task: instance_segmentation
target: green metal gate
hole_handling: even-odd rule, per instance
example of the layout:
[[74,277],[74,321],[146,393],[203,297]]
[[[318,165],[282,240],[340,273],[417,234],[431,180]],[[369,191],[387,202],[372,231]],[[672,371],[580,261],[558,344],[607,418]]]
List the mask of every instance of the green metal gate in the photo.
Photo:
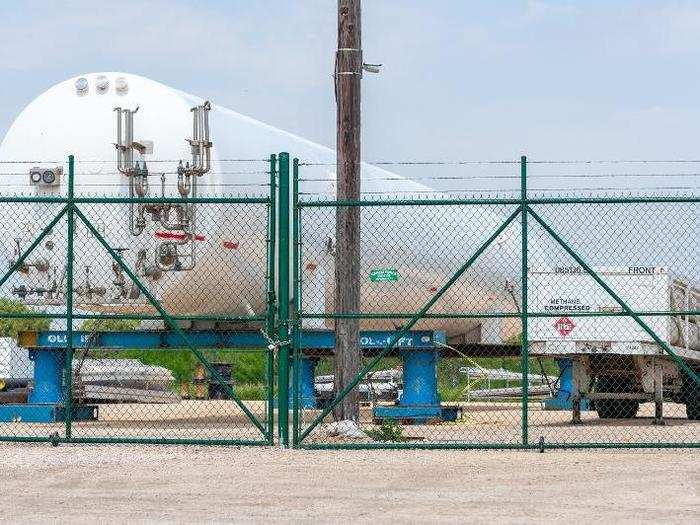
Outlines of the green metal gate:
[[[625,225],[643,211],[650,217],[676,216],[689,243],[683,253],[669,254],[698,262],[697,231],[698,197],[554,198],[528,196],[528,161],[524,156],[520,160],[520,198],[410,199],[368,199],[350,202],[300,197],[299,180],[316,180],[313,175],[300,179],[297,161],[294,172],[294,361],[294,446],[308,448],[474,448],[697,447],[700,443],[700,424],[692,414],[700,387],[697,365],[693,368],[655,329],[654,319],[698,319],[698,302],[661,309],[631,307],[628,298],[592,267],[571,239],[578,236],[590,241],[589,250],[597,246],[595,237],[615,236],[615,232],[583,231],[575,223],[580,213],[617,213],[622,217],[620,230],[635,229]],[[557,369],[569,354],[544,354],[539,341],[541,327],[554,323],[564,333],[586,318],[595,320],[602,329],[617,330],[615,323],[626,322],[641,329],[655,347],[637,361],[669,374],[675,364],[679,375],[671,378],[675,401],[667,404],[665,419],[643,412],[635,419],[644,392],[630,391],[630,356],[575,355],[577,389],[585,390],[586,400],[578,392],[567,400],[574,408],[574,420],[569,419],[570,410],[546,411],[530,392],[547,388],[551,396],[557,392],[556,376],[565,372]],[[380,420],[378,408],[401,402],[383,400],[374,387],[377,374],[390,375],[400,370],[400,341],[415,329],[460,322],[487,324],[494,321],[510,327],[510,338],[500,345],[469,343],[436,343],[443,357],[436,371],[442,405],[450,403],[462,416],[439,424],[407,424],[399,418]],[[299,341],[309,323],[331,329],[335,318],[358,318],[366,328],[381,327],[394,331],[382,350],[367,356],[354,380],[340,388],[321,405],[305,407],[302,377],[305,365],[332,375],[332,355],[312,353]],[[360,208],[362,215],[362,312],[337,313],[327,299],[333,294],[327,284],[314,288],[318,270],[332,255],[317,237],[333,233],[336,209],[347,206]],[[529,274],[536,271],[534,258],[550,253],[570,262],[584,281],[590,280],[606,294],[611,306],[603,311],[592,311],[573,305],[554,311],[532,309],[527,300],[542,292],[528,287]],[[456,360],[467,374],[491,373],[497,365],[505,378],[478,392],[519,388],[520,394],[504,399],[480,401],[468,398],[470,390],[459,385],[462,397],[447,399],[452,393],[447,378]],[[485,284],[480,260],[488,268],[504,267],[504,273],[515,277],[509,284],[514,304],[509,308],[465,308],[471,297],[493,291]],[[333,419],[333,408],[354,390],[366,401],[356,427],[342,429]],[[411,268],[432,266],[441,278],[428,282]],[[561,234],[549,212],[555,208],[562,210],[557,221],[569,227],[570,236]],[[499,256],[501,246],[517,247],[517,261]],[[385,307],[384,302],[415,305],[414,297],[422,297],[420,305],[399,310]],[[594,374],[582,385],[579,358]],[[463,226],[479,231],[465,242]],[[403,249],[408,242],[417,243],[413,251]],[[403,232],[410,231],[418,239],[408,239]],[[683,401],[688,403],[688,418],[683,412]],[[625,238],[611,244],[619,249]],[[634,249],[645,250],[643,242]],[[532,241],[538,241],[533,255]]]
[[[48,265],[38,258],[33,262],[29,258],[38,248],[61,251],[60,242],[65,242],[66,269],[54,278],[55,285],[40,289],[15,286],[14,293],[40,299],[35,307],[26,308],[17,301],[5,299],[1,316],[13,335],[17,335],[36,365],[26,364],[26,375],[36,374],[25,389],[9,389],[7,380],[2,383],[7,395],[0,430],[0,441],[220,444],[268,445],[273,443],[274,349],[275,329],[276,197],[277,157],[273,154],[264,164],[266,194],[254,197],[139,198],[82,196],[74,193],[75,160],[68,157],[66,196],[35,196],[5,195],[0,201],[4,213],[16,215],[18,225],[26,221],[40,230],[24,250],[17,241],[16,257],[0,281],[0,286],[10,285],[17,272],[27,273],[33,265]],[[199,263],[211,269],[200,278],[216,279],[215,271],[222,275],[220,296],[198,297],[198,282],[191,284],[178,272],[146,279],[147,270],[130,265],[125,261],[124,231],[103,231],[103,221],[133,204],[156,207],[198,206],[199,232],[190,242],[201,241],[210,255]],[[239,315],[181,315],[168,311],[188,301],[209,301],[220,304],[235,304],[246,290],[235,287],[260,286],[265,310]],[[110,262],[115,286],[129,298],[137,297],[139,302],[110,306],[103,289],[93,281],[96,272],[91,263],[101,258]],[[48,383],[36,375],[58,364],[63,367],[62,377],[55,378],[62,392],[39,392]],[[158,297],[164,282],[181,282],[189,298]],[[222,240],[224,234],[246,235],[249,229],[263,237]],[[135,330],[142,321],[163,329],[154,332]],[[63,330],[47,331],[50,322],[62,322]],[[229,341],[251,340],[242,347],[227,347]],[[184,327],[195,323],[204,328],[191,332]],[[65,298],[63,311],[52,303]],[[223,225],[215,219],[223,217],[228,221]],[[240,221],[248,230],[236,226]]]
[[[30,350],[31,357],[60,368],[60,391],[37,392],[36,385],[23,391],[12,377],[0,377],[0,441],[18,441],[272,445],[317,448],[469,448],[698,447],[700,438],[697,408],[700,380],[688,350],[669,344],[668,326],[687,341],[700,316],[700,307],[688,284],[671,282],[679,294],[663,309],[636,303],[620,277],[590,262],[653,249],[654,234],[663,222],[671,237],[689,240],[663,259],[697,266],[698,197],[530,197],[528,191],[528,159],[508,164],[519,170],[519,198],[364,199],[353,203],[303,197],[301,171],[313,167],[281,153],[264,161],[265,193],[257,196],[134,199],[75,194],[75,160],[69,158],[67,194],[59,196],[3,195],[0,205],[27,237],[25,248],[18,239],[9,269],[0,280],[3,296],[0,328]],[[143,265],[128,263],[123,238],[129,233],[104,229],[105,220],[135,203],[154,207],[196,203],[204,216],[227,217],[226,227],[203,221],[200,241],[208,246],[205,277],[222,281],[213,297],[201,297],[201,282],[185,280],[180,272],[155,279]],[[363,307],[359,312],[336,313],[332,305],[334,211],[352,205],[362,213]],[[383,416],[401,401],[389,397],[400,388],[402,369],[418,336],[433,350],[437,401],[450,415],[448,419],[411,421]],[[366,330],[389,335],[364,353],[364,365],[352,382],[334,391],[332,350],[308,344],[309,336],[332,333],[335,318],[358,318]],[[640,332],[644,347],[605,353],[598,349],[552,350],[542,332],[584,330],[612,331],[632,328]],[[595,285],[608,306],[593,311],[562,296],[543,303],[542,278],[563,286],[565,273],[574,271],[581,286]],[[66,267],[54,272],[53,284],[32,288],[16,284],[15,275],[35,271],[51,274],[38,251],[65,250]],[[111,279],[124,296],[141,301],[110,306],[94,277],[94,261],[109,261]],[[353,391],[362,399],[359,422],[350,430],[332,419],[334,406]],[[244,315],[181,315],[183,299],[243,308]],[[586,230],[578,222],[586,214],[614,219],[615,228]],[[250,290],[235,287],[257,286],[265,304],[257,309],[240,301]],[[657,402],[665,399],[666,416],[650,411],[649,380]],[[562,270],[549,276],[536,267],[542,261],[557,260]],[[158,279],[179,283],[180,297],[168,294]],[[10,405],[31,404],[33,396],[36,415],[25,409],[13,413]],[[576,389],[568,393],[563,386],[566,377]],[[263,232],[260,238],[245,238],[252,231]],[[10,291],[24,300],[10,300]]]

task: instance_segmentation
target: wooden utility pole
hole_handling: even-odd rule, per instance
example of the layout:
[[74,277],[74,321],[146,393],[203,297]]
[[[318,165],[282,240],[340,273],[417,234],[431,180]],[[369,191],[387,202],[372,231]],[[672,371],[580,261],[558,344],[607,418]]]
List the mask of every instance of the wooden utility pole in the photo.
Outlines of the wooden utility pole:
[[[362,65],[361,34],[361,0],[338,0],[338,30],[335,75],[335,85],[337,109],[337,200],[360,200],[361,162],[361,87]],[[340,314],[360,312],[360,207],[336,207],[335,295],[335,311]],[[336,319],[335,377],[334,384],[336,395],[353,380],[360,370],[361,360],[358,319]],[[359,389],[355,388],[334,408],[335,420],[359,420]]]

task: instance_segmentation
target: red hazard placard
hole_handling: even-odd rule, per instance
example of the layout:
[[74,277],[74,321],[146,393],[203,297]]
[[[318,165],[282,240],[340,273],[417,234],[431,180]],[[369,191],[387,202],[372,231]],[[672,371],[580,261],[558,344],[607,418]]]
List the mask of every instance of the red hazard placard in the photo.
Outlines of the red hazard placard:
[[572,332],[576,325],[570,318],[566,317],[562,317],[555,321],[554,326],[557,331],[563,336],[566,336]]

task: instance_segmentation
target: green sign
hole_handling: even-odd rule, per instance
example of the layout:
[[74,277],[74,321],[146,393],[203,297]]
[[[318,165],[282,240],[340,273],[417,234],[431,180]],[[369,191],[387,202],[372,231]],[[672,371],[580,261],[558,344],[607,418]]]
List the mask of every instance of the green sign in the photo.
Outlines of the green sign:
[[394,268],[379,268],[373,269],[370,273],[370,281],[375,282],[383,282],[398,281],[399,277],[398,271]]

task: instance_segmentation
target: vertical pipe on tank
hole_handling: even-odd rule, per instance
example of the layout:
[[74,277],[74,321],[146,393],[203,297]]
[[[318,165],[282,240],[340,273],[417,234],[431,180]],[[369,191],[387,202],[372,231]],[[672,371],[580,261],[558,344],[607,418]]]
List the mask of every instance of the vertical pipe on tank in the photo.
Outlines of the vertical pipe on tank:
[[199,163],[200,169],[203,169],[204,165],[205,145],[204,141],[205,131],[205,113],[204,106],[200,106],[199,110],[200,126],[199,149]]
[[122,133],[122,109],[119,107],[113,109],[116,113],[117,117],[117,165],[118,172],[124,169],[122,158],[123,154],[122,153],[123,144]]
[[193,159],[192,160],[193,164],[192,168],[196,168],[197,165],[198,149],[196,142],[198,139],[199,126],[197,106],[192,108],[193,116],[193,129],[192,138],[191,151]]
[[125,169],[130,170],[133,166],[133,152],[132,148],[133,140],[133,111],[125,110],[125,142],[124,159]]
[[193,113],[193,129],[192,134],[193,140],[197,140],[198,128],[198,123],[197,119],[196,106],[192,109]]
[[528,386],[529,371],[528,338],[528,246],[528,225],[527,221],[528,217],[527,186],[527,157],[522,155],[520,160],[521,192],[521,242],[522,246],[521,261],[521,325],[522,330],[521,341],[522,400],[522,441],[523,445],[527,445],[529,440],[528,433],[528,409],[529,395]]
[[210,137],[209,122],[209,110],[210,106],[208,102],[206,102],[203,108],[204,118],[204,133],[205,149],[204,147],[205,158],[203,170],[206,172],[210,169],[211,154],[209,144]]

